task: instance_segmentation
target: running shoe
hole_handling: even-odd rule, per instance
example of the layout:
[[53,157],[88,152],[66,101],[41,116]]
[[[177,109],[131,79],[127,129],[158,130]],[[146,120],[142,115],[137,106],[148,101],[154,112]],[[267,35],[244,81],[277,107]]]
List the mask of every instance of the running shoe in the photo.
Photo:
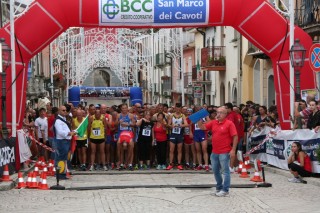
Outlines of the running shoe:
[[203,169],[202,165],[200,165],[195,169],[198,170],[202,170]]
[[173,165],[169,164],[167,168],[166,166],[166,170],[170,170],[173,169]]
[[190,169],[190,164],[188,163],[186,163],[185,166],[186,169]]
[[290,182],[295,183],[302,183],[301,179],[299,178],[293,177],[295,178],[291,178],[287,180]]
[[177,167],[179,170],[184,170],[183,166],[179,164]]
[[139,167],[137,163],[134,168],[136,170],[137,170],[141,169],[142,165]]
[[89,169],[89,171],[93,171],[94,170],[94,166],[92,164]]
[[162,167],[159,163],[156,169],[159,170],[163,169],[162,168]]
[[162,170],[166,170],[166,165],[162,165],[161,168]]
[[209,171],[209,166],[207,165],[206,164],[205,169],[208,173]]
[[139,170],[143,170],[144,168],[143,164],[142,166],[141,164],[139,167]]
[[225,197],[229,195],[229,192],[226,192],[222,190],[215,194],[217,197]]
[[127,168],[131,171],[133,171],[133,166],[131,165]]
[[150,165],[146,165],[146,169],[149,170],[150,170]]

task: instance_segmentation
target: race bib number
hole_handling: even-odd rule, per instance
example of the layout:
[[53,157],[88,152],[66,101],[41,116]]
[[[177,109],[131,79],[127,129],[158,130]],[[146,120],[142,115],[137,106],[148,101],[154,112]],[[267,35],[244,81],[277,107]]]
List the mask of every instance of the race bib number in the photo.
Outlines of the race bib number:
[[143,129],[142,131],[142,135],[145,136],[151,136],[151,130],[149,129]]
[[176,134],[180,134],[181,132],[181,128],[179,127],[174,127],[172,131],[172,133]]
[[199,126],[197,125],[199,124],[195,124],[195,130],[200,130]]
[[185,135],[189,135],[190,133],[190,128],[189,127],[185,127],[184,131]]
[[100,136],[101,135],[101,131],[100,128],[93,128],[92,133],[94,136]]
[[[129,130],[129,127],[128,126],[124,126],[120,125],[120,130]],[[129,123],[124,123],[127,124]]]

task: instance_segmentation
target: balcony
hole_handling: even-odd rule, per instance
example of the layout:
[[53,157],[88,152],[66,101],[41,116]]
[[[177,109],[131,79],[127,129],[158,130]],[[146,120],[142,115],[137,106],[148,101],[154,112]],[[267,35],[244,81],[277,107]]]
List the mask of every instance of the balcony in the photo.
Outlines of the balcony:
[[249,41],[247,55],[252,56],[254,58],[265,59],[269,59],[269,56],[268,56],[258,48],[255,46],[250,42]]
[[295,10],[295,23],[299,26],[301,27],[312,37],[318,36],[320,32],[320,0],[305,0],[298,6],[296,6],[296,8],[300,8]]
[[208,71],[226,71],[226,63],[225,50],[225,46],[215,46],[211,47],[201,48],[201,66],[203,70]]

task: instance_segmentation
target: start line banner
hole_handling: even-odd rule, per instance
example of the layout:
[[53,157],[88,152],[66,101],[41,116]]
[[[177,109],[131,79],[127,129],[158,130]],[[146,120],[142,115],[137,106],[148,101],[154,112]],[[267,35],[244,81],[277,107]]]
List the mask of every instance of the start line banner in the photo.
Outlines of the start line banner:
[[[302,146],[303,151],[305,151],[310,156],[313,172],[314,173],[320,173],[320,166],[317,160],[315,151],[320,145],[320,132],[317,133],[312,130],[306,129],[301,129],[297,130],[285,130],[277,131],[277,134],[267,139],[264,144],[260,146],[257,150],[250,154],[251,159],[258,159],[262,161],[266,162],[271,165],[284,169],[289,170],[288,167],[287,160],[290,154],[291,150],[291,146],[293,142],[299,142]],[[259,131],[255,130],[252,134],[250,138],[248,138],[248,150],[253,148],[263,141],[272,129],[267,126]]]

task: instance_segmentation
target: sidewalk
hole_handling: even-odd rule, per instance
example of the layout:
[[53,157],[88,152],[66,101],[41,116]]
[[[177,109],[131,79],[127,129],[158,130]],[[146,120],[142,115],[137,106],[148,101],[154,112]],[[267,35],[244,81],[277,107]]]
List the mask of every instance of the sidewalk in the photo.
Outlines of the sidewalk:
[[[96,175],[109,175],[113,176],[122,175],[128,176],[133,175],[151,175],[153,176],[159,174],[165,175],[184,174],[187,176],[189,174],[199,174],[199,176],[201,176],[207,174],[212,174],[212,172],[197,171],[189,170],[177,171],[179,170],[169,170],[171,171],[163,170],[161,171],[153,169],[149,169],[151,170],[147,170],[139,171],[141,170],[130,171],[124,170],[126,171],[109,170],[111,171],[95,171],[91,172],[87,171],[83,172],[79,171],[74,171],[73,174],[77,176]],[[292,176],[289,171],[284,170],[268,165],[269,166],[265,166],[265,178],[267,183],[268,181],[268,174],[272,173],[284,176],[288,178],[291,178]],[[13,180],[12,182],[0,182],[0,191],[4,191],[12,189],[16,186],[18,179],[18,174],[16,173],[10,176]],[[320,178],[317,178],[311,177],[309,178],[304,178],[307,182],[309,184],[320,187]],[[21,171],[22,172],[24,177],[27,176],[28,172],[33,170],[33,166],[31,167]],[[251,172],[251,176],[253,174],[252,170],[248,170]],[[162,185],[158,187],[167,187],[163,185]],[[171,186],[167,186],[168,187],[174,187],[172,184]],[[143,187],[143,185],[140,186]]]

